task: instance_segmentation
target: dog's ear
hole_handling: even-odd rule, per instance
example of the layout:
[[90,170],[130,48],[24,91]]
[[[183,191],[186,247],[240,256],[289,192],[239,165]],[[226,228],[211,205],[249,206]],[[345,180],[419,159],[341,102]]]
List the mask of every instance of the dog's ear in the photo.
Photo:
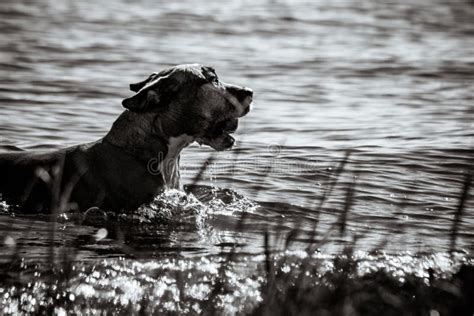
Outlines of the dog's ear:
[[130,85],[130,90],[137,92],[132,96],[127,98],[122,101],[122,106],[134,112],[145,112],[153,108],[165,106],[165,100],[169,99],[169,94],[176,90],[176,85],[170,83],[174,82],[168,76],[160,77],[156,74],[152,74],[149,78],[142,82]]
[[146,79],[142,81],[135,83],[131,83],[129,86],[131,91],[136,92],[137,92],[140,90],[147,84],[153,80],[157,78],[158,75],[159,74],[154,72]]

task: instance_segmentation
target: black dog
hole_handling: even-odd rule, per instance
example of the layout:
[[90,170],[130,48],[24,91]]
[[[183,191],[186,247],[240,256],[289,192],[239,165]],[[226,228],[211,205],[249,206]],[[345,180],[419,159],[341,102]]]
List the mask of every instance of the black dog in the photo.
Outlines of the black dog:
[[163,188],[179,188],[179,156],[182,149],[195,141],[208,145],[219,151],[231,148],[235,140],[229,135],[236,130],[238,118],[247,114],[250,108],[253,92],[249,89],[220,82],[213,68],[195,64],[177,66],[151,75],[144,81],[130,85],[130,89],[137,93],[121,102],[126,109],[115,122],[106,136],[94,143],[85,144],[51,152],[16,152],[0,154],[0,191],[3,199],[23,212],[32,213],[75,209],[84,210],[96,206],[108,211],[131,210],[150,200]]

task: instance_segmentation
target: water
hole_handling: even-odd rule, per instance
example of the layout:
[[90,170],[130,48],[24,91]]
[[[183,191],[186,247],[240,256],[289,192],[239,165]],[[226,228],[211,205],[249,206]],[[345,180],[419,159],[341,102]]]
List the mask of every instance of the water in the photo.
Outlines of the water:
[[[358,249],[368,251],[381,246],[389,254],[441,256],[450,249],[449,237],[465,174],[473,167],[474,149],[474,35],[474,4],[461,1],[291,1],[232,1],[224,5],[219,1],[135,1],[22,1],[0,3],[0,143],[5,151],[14,146],[29,149],[52,149],[95,140],[103,136],[122,110],[120,101],[131,94],[127,85],[169,65],[197,62],[214,66],[223,81],[249,86],[255,90],[254,110],[241,121],[236,137],[239,142],[233,151],[214,154],[215,160],[199,183],[202,202],[186,200],[183,205],[193,204],[195,208],[177,207],[142,226],[146,213],[123,219],[124,223],[134,223],[123,244],[118,233],[108,229],[106,238],[98,238],[96,228],[77,224],[75,219],[63,220],[54,238],[43,218],[1,216],[0,233],[6,245],[22,245],[21,255],[31,261],[48,258],[51,239],[55,240],[58,249],[73,250],[79,258],[107,271],[109,263],[101,265],[99,260],[132,254],[137,259],[120,263],[130,270],[134,264],[164,264],[162,259],[195,263],[204,258],[216,262],[234,246],[244,255],[262,254],[264,232],[269,231],[277,251],[276,235],[296,229],[301,236],[293,246],[295,251],[307,248],[309,234],[318,220],[318,234],[324,234],[339,220],[348,188],[355,182],[354,202],[347,216],[347,235],[341,238],[336,232],[328,236],[330,243],[321,246],[323,253],[332,254],[359,234]],[[205,160],[213,154],[210,149],[194,145],[184,151],[181,161],[183,183],[190,183]],[[474,200],[471,192],[459,230],[457,250],[472,253],[474,241]],[[349,149],[351,154],[332,194],[319,213],[313,210],[335,178],[335,171]],[[174,192],[163,198],[172,204],[187,197]],[[14,250],[5,246],[0,253],[0,261],[6,261]],[[123,272],[122,276],[136,280],[136,274]],[[81,238],[80,248],[71,241]],[[241,216],[247,220],[237,229]]]

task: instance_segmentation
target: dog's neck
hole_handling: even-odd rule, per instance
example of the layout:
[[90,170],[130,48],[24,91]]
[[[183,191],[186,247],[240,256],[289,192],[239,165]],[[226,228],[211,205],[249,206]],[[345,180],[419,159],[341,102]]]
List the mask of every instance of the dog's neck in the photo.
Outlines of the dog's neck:
[[123,150],[137,159],[144,162],[152,175],[156,176],[161,175],[167,188],[179,188],[179,158],[182,150],[194,141],[193,137],[186,135],[182,135],[175,137],[167,136],[160,126],[160,120],[156,118],[156,114],[139,113],[139,114],[129,111],[124,111],[113,124],[111,129],[104,138],[104,141]]
[[142,113],[138,114],[130,111],[124,111],[113,124],[110,130],[104,138],[105,141],[121,149],[139,160],[147,160],[161,155],[166,156],[167,142],[166,137],[161,135],[160,131],[153,128],[153,118],[152,114],[148,114]]
[[186,135],[182,135],[177,137],[171,137],[168,142],[167,153],[163,160],[161,161],[160,166],[160,171],[162,175],[165,184],[167,188],[181,189],[180,180],[179,166],[180,154],[182,150],[194,141],[193,137]]

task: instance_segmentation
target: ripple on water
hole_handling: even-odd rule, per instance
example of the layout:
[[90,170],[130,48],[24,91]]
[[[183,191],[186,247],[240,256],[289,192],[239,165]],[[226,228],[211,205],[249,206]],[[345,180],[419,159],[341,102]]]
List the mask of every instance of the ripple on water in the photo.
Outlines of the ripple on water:
[[[18,1],[0,5],[1,50],[0,75],[0,149],[8,152],[22,148],[46,150],[95,140],[103,136],[122,109],[120,100],[129,95],[128,84],[171,64],[196,61],[215,66],[224,81],[251,86],[255,92],[255,108],[241,122],[236,136],[238,147],[232,152],[214,153],[216,165],[208,170],[192,195],[169,190],[135,212],[123,216],[117,227],[89,227],[73,219],[61,221],[54,236],[44,217],[12,217],[6,204],[0,201],[0,214],[1,263],[9,262],[18,248],[25,262],[47,262],[51,243],[57,254],[70,250],[79,262],[67,299],[77,302],[99,292],[97,303],[116,299],[117,304],[137,303],[141,292],[167,303],[162,310],[203,309],[199,304],[185,307],[176,303],[179,282],[173,273],[161,276],[160,263],[170,271],[182,270],[199,275],[197,283],[189,284],[189,296],[199,301],[209,293],[216,271],[201,271],[207,267],[214,269],[235,248],[239,253],[262,261],[263,235],[268,232],[275,253],[291,232],[295,251],[302,251],[315,241],[312,232],[334,246],[322,251],[329,256],[351,243],[351,237],[327,233],[340,219],[348,188],[355,184],[354,201],[347,215],[347,235],[362,236],[356,245],[364,252],[383,244],[388,255],[360,261],[361,267],[409,267],[421,271],[425,265],[440,266],[441,272],[453,263],[446,259],[454,217],[466,172],[472,169],[473,150],[472,61],[473,5],[463,1],[405,2],[341,1],[334,3],[317,1],[235,1],[222,6],[221,1],[163,2],[158,6],[147,0],[135,3],[123,0],[66,2],[40,0],[33,2]],[[236,307],[255,303],[260,296],[255,289],[263,281],[257,276],[250,277],[239,268],[231,275],[240,294],[230,298],[222,297],[222,307],[232,313]],[[33,287],[1,289],[0,298],[12,310],[39,302],[45,289],[45,283],[26,277]],[[193,145],[182,155],[183,183],[190,183],[211,151]],[[473,213],[466,211],[459,224],[457,250],[473,252]],[[335,172],[348,149],[352,153],[340,177]],[[465,210],[474,208],[472,192],[466,201]],[[419,251],[442,257],[429,259]],[[159,259],[155,275],[150,265]],[[137,259],[109,259],[125,255]],[[324,196],[325,202],[314,212]],[[326,194],[337,180],[330,195]],[[15,291],[21,299],[12,298]]]

